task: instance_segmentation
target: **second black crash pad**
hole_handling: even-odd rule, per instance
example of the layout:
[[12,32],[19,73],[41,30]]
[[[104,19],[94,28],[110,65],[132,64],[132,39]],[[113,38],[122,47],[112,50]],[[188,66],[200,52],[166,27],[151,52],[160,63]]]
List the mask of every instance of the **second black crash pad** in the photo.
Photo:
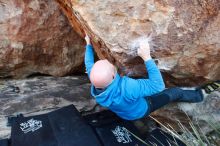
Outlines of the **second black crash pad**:
[[113,113],[109,111],[103,111],[101,112],[85,116],[84,117],[87,122],[93,129],[99,139],[104,146],[134,146],[136,145],[139,146],[143,143],[136,138],[135,139],[134,135],[139,137],[142,138],[138,130],[133,124],[131,121],[123,120],[117,116]]
[[120,118],[116,115],[110,111],[104,111],[85,116],[84,117],[88,124],[92,127],[98,138],[101,142],[103,146],[144,146],[148,145],[149,146],[153,145],[162,146],[170,146],[170,144],[178,146],[185,146],[181,141],[175,138],[169,134],[161,130],[159,127],[157,128],[145,135],[141,135],[139,131],[134,125],[131,121],[124,120]]

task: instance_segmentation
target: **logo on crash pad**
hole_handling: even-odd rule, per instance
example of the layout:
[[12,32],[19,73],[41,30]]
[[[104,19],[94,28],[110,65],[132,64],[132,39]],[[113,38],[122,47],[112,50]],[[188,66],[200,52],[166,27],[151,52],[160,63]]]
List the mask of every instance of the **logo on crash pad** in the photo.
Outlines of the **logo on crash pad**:
[[42,126],[42,121],[38,120],[34,120],[33,118],[31,119],[26,122],[24,122],[20,124],[20,128],[25,134],[29,132],[33,132],[41,128]]
[[131,143],[132,142],[131,135],[125,127],[117,126],[116,127],[114,130],[111,130],[115,137],[116,137],[117,141],[117,142],[122,143]]

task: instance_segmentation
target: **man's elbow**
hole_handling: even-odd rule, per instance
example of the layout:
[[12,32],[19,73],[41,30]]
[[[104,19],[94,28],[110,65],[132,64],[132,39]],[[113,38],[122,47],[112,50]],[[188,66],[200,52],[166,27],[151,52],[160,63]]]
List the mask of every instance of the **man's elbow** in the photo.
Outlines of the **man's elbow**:
[[154,94],[155,94],[160,92],[164,90],[165,89],[165,85],[163,81],[164,80],[160,81],[154,81],[153,87],[154,91],[153,95]]
[[165,89],[165,85],[164,81],[160,81],[158,84],[157,88],[157,92],[160,92],[164,90]]

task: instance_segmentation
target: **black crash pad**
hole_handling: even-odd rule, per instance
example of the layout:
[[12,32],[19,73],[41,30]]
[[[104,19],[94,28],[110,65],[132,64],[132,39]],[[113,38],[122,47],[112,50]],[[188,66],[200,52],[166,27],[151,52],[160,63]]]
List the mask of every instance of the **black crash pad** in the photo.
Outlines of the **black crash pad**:
[[12,146],[73,146],[77,145],[84,146],[99,146],[100,144],[94,133],[92,129],[82,118],[80,114],[73,105],[69,105],[71,106],[64,107],[55,111],[45,114],[27,117],[19,117],[14,119],[12,125],[12,131],[11,138]]

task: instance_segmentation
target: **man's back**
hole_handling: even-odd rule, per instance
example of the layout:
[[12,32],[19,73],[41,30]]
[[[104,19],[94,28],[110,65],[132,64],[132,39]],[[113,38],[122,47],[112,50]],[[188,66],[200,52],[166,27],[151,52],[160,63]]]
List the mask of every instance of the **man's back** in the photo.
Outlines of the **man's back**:
[[[113,77],[111,82],[107,82],[111,84],[106,84],[105,81],[97,81],[101,84],[96,85],[95,81],[93,85],[93,80],[103,79],[98,76],[94,79],[90,78],[95,76],[93,75],[91,77],[91,71],[92,69],[92,74],[95,74],[93,66],[97,67],[96,63],[94,66],[94,55],[93,48],[88,37],[86,37],[87,44],[86,48],[85,59],[86,70],[91,81],[92,82],[91,93],[93,97],[95,97],[96,101],[101,105],[108,108],[114,112],[120,117],[128,120],[132,120],[137,119],[143,117],[147,113],[148,107],[147,103],[144,97],[152,95],[162,91],[165,87],[161,74],[154,61],[152,60],[150,55],[149,44],[140,44],[140,48],[138,52],[143,59],[148,73],[149,79],[133,79],[125,76],[121,77],[116,73],[112,77]],[[102,70],[102,68],[99,68],[97,74],[99,74]],[[111,78],[111,75],[112,71],[110,71],[109,74]],[[104,82],[104,87],[100,86]]]
[[142,81],[147,79],[143,79],[135,80],[125,76],[121,78],[117,73],[116,77],[112,83],[106,89],[101,92],[97,92],[97,89],[92,85],[91,89],[91,93],[92,95],[100,105],[109,109],[114,112],[119,116],[124,119],[129,120],[133,120],[138,119],[142,117],[147,113],[148,109],[148,105],[144,97],[149,96],[155,93],[159,92],[164,89],[164,84],[158,84],[158,86],[157,90],[151,89],[150,88],[145,90],[145,87],[143,87],[139,84],[143,84]]

